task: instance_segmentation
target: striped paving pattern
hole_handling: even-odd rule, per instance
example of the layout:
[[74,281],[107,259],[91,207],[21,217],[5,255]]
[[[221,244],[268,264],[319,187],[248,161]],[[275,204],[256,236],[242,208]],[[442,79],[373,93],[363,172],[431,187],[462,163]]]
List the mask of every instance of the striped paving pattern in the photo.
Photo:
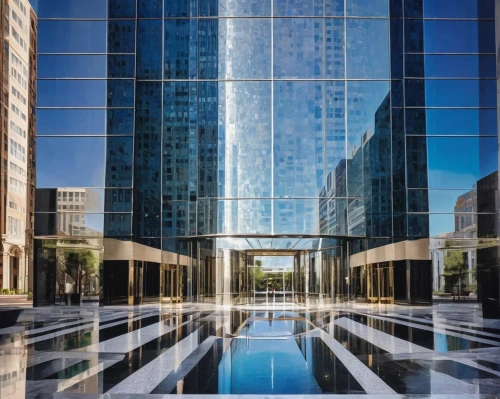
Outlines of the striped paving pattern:
[[103,394],[110,398],[208,397],[212,395],[222,398],[274,396],[300,398],[366,397],[391,398],[421,395],[439,398],[488,398],[500,395],[500,324],[465,314],[460,315],[442,308],[413,309],[391,306],[382,311],[375,307],[333,307],[321,310],[297,307],[241,308],[224,309],[208,305],[185,305],[99,308],[82,308],[60,307],[25,310],[16,326],[0,330],[0,398],[101,398]]

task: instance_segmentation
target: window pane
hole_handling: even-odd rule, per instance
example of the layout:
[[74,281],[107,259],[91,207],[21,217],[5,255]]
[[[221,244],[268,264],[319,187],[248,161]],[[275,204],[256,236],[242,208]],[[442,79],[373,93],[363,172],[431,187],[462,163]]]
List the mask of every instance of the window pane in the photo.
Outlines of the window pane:
[[384,17],[388,16],[388,0],[347,0],[346,5],[346,15],[351,16]]
[[39,19],[48,18],[91,18],[93,19],[106,18],[106,2],[101,0],[87,0],[82,2],[81,0],[38,0],[38,5],[37,14]]
[[104,110],[91,110],[83,109],[77,110],[55,109],[37,109],[37,135],[105,135],[105,120],[106,118]]
[[60,138],[55,137],[51,138],[37,138],[37,187],[42,188],[73,187],[104,187],[105,161],[105,138]]
[[497,98],[496,80],[425,80],[425,89],[426,105],[430,107],[496,107],[497,102]]
[[104,212],[132,212],[132,189],[114,188],[116,189],[105,189],[105,203]]
[[348,19],[346,27],[347,31],[347,62],[346,69],[348,78],[363,78],[382,79],[389,78],[390,70],[389,41],[389,27],[388,20],[372,19]]
[[429,188],[446,189],[444,188],[465,189],[471,189],[477,185],[478,180],[492,173],[498,169],[498,161],[497,138],[468,138],[464,137],[456,138],[443,138],[433,137],[427,139],[428,150]]
[[106,22],[102,21],[64,21],[42,20],[38,22],[38,51],[41,53],[106,53]]
[[356,82],[348,82],[347,87],[347,127],[348,131],[347,136],[347,149],[349,189],[349,196],[354,196],[359,197],[363,196],[363,164],[365,145],[374,137],[379,135],[385,136],[387,132],[387,117],[389,110],[389,82],[383,81],[360,81]]
[[138,0],[137,4],[138,14],[138,18],[162,18],[162,14],[163,0]]
[[[492,55],[426,55],[424,59],[425,61],[425,77],[430,78],[496,78],[496,57]],[[424,77],[422,75],[417,77]]]
[[271,16],[271,0],[248,0],[244,1],[224,0],[219,0],[219,16]]
[[429,204],[429,212],[434,213],[440,213],[469,212],[467,213],[477,212],[477,190],[439,190],[428,190]]
[[425,52],[432,53],[466,53],[495,52],[495,25],[493,21],[466,21],[426,20],[424,23],[424,46]]
[[136,26],[135,21],[118,21],[110,20],[108,23],[108,53],[135,53],[136,33]]
[[271,78],[271,19],[247,19],[239,18],[237,19],[220,19],[219,24],[219,78],[224,79],[248,79]]
[[134,80],[108,80],[107,85],[107,107],[121,107],[130,108],[134,107]]
[[105,107],[106,85],[106,81],[102,80],[38,80],[38,107]]
[[289,19],[274,19],[274,78],[305,78],[309,79],[332,78],[344,78],[344,28],[342,19],[322,19],[293,18]]
[[344,0],[325,0],[327,1],[317,0],[306,1],[300,0],[273,0],[274,4],[274,15],[288,17],[295,16],[299,17],[306,16],[344,16]]
[[138,22],[138,30],[137,63],[137,79],[149,79],[147,80],[161,79],[162,75],[161,71],[162,59],[161,61],[162,55],[160,50],[162,46],[163,24],[162,20],[142,20]]
[[136,63],[134,55],[107,55],[108,63],[108,77],[113,78],[135,78],[135,63]]
[[38,60],[38,78],[106,78],[106,55],[39,55]]
[[224,158],[220,159],[219,169],[223,175],[221,196],[228,198],[235,197],[271,197],[271,162],[272,158],[271,133],[272,118],[271,111],[271,82],[229,82],[219,86],[219,105],[224,111],[219,113],[219,129],[224,129],[223,137],[225,137],[224,148]]
[[174,1],[170,0],[164,0],[164,16],[168,18],[169,17],[197,17],[197,0],[178,0]]
[[134,109],[115,109],[113,110],[107,110],[107,135],[132,135],[134,131]]
[[136,14],[136,0],[108,0],[109,18],[135,18]]
[[274,200],[274,234],[319,234],[319,221],[318,217],[319,211],[319,203],[317,199],[311,199],[307,200],[303,199],[290,199],[286,200]]
[[471,109],[429,109],[426,111],[427,131],[427,135],[473,135],[486,136],[488,135],[497,136],[497,113],[496,109],[487,110]]
[[115,136],[113,137],[108,137],[107,141],[106,164],[106,187],[132,187],[133,139],[132,137]]
[[495,12],[495,7],[494,0],[441,0],[437,1],[433,0],[424,0],[424,18],[494,18]]
[[342,109],[345,97],[343,82],[275,82],[274,93],[274,192],[276,196],[318,197],[323,188],[326,175],[334,170],[339,162],[345,158],[345,117]]
[[165,33],[164,42],[164,79],[189,79],[196,78],[197,70],[197,43],[195,38],[197,37],[197,20],[178,19],[176,20],[164,20],[164,27]]
[[218,201],[217,208],[220,216],[218,220],[219,225],[217,231],[220,234],[231,234],[235,233],[242,234],[271,234],[272,230],[271,210],[272,204],[272,200],[234,200]]

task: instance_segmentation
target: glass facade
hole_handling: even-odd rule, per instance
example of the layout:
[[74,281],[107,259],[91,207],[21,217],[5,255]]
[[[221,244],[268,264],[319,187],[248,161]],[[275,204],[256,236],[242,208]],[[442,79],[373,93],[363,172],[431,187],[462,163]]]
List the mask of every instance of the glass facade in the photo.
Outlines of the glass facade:
[[[494,0],[456,2],[425,0],[206,0],[174,1],[111,0],[85,3],[39,0],[38,197],[37,217],[39,264],[52,264],[46,260],[68,242],[78,250],[86,234],[75,235],[45,221],[56,220],[76,209],[60,209],[57,194],[62,188],[98,191],[100,204],[84,220],[95,220],[85,233],[99,241],[100,300],[106,303],[140,303],[145,298],[162,298],[230,303],[251,301],[257,257],[290,256],[292,300],[301,302],[347,300],[397,301],[430,303],[437,276],[434,252],[448,257],[444,239],[496,239],[496,232],[481,238],[480,215],[498,215],[496,206],[479,209],[481,180],[498,171]],[[456,202],[466,194],[476,197],[476,205],[461,208]],[[50,303],[54,287],[47,283],[38,303]],[[157,289],[144,281],[158,271],[161,278]],[[109,288],[115,272],[121,294],[113,294]],[[486,194],[498,188],[489,184]]]

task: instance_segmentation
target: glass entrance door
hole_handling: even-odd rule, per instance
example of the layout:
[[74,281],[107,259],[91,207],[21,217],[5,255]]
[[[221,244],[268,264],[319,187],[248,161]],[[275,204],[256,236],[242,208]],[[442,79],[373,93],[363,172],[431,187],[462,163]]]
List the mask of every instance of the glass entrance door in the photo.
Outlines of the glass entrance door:
[[160,279],[161,277],[162,297],[162,303],[181,303],[183,300],[183,267],[178,265],[162,265]]
[[393,291],[394,284],[393,269],[392,262],[385,262],[381,263],[367,265],[367,301],[373,303],[394,303],[394,289]]

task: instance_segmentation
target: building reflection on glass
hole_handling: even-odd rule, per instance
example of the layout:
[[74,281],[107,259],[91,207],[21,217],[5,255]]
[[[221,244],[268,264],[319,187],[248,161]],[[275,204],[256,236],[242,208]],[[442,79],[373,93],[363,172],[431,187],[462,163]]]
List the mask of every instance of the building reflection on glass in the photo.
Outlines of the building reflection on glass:
[[[304,1],[246,3],[242,1],[146,2],[109,0],[98,9],[53,9],[40,0],[40,17],[38,129],[37,229],[38,304],[52,304],[60,291],[56,276],[58,254],[69,244],[75,251],[65,264],[80,264],[84,253],[93,253],[99,267],[92,284],[81,278],[84,297],[94,292],[104,304],[176,303],[190,301],[238,304],[256,301],[256,292],[269,292],[262,279],[270,272],[255,262],[282,256],[294,260],[283,288],[295,302],[318,304],[355,300],[382,303],[431,304],[434,293],[446,292],[445,260],[451,250],[461,251],[467,274],[464,287],[472,289],[481,265],[495,263],[496,256],[481,239],[496,244],[497,226],[488,225],[498,212],[493,199],[498,161],[496,101],[495,21],[487,18],[481,2],[471,19],[464,20],[459,7],[447,9],[419,0],[404,8],[402,0],[370,2],[327,2],[321,6]],[[273,282],[286,265],[272,263],[277,274],[270,277]],[[476,299],[483,299],[477,283]]]

